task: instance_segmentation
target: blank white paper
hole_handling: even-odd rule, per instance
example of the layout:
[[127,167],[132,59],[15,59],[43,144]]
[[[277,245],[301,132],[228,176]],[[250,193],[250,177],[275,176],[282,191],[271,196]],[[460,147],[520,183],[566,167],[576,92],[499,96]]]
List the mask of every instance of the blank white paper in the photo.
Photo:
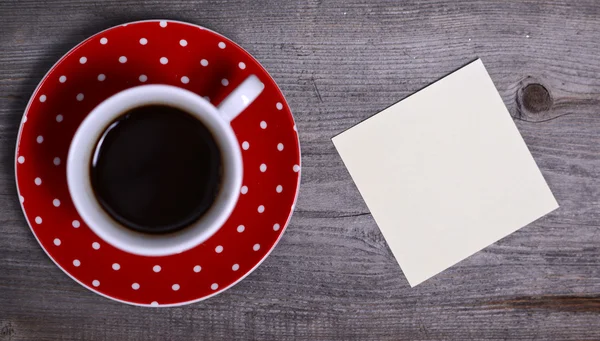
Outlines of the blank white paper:
[[333,138],[333,142],[356,185],[411,286],[418,284],[557,208],[557,203],[522,138],[485,68],[479,59],[375,115]]

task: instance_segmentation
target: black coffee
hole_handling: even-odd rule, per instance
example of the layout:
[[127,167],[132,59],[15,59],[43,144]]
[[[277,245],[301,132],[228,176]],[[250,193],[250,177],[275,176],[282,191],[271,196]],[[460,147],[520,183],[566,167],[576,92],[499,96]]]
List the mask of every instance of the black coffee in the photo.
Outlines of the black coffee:
[[168,233],[182,229],[201,217],[212,205],[220,189],[222,170],[222,159],[219,149],[211,132],[200,122],[189,114],[179,109],[161,105],[149,105],[130,110],[110,124],[97,144],[91,167],[91,182],[97,198],[101,205],[112,217],[125,226],[134,230],[147,233]]

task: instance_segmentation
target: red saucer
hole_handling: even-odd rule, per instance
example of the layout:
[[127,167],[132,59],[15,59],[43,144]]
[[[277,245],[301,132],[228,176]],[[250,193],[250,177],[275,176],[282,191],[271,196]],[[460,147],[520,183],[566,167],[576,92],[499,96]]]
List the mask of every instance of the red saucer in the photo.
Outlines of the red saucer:
[[[300,152],[298,137],[289,107],[273,79],[253,57],[232,41],[216,33],[198,26],[180,22],[152,20],[130,23],[108,29],[89,38],[71,50],[53,66],[35,91],[24,114],[17,143],[16,158],[17,187],[25,216],[37,240],[49,256],[62,270],[79,283],[98,294],[125,303],[147,306],[181,305],[204,299],[227,289],[252,272],[269,254],[280,238],[292,214],[299,186]],[[244,172],[240,198],[231,216],[219,231],[203,244],[183,253],[162,257],[146,257],[130,254],[113,247],[96,236],[80,218],[70,198],[67,186],[65,163],[71,139],[83,119],[96,105],[117,92],[142,84],[166,84],[179,86],[209,98],[216,105],[250,74],[255,74],[265,85],[264,92],[231,124],[242,148]]]

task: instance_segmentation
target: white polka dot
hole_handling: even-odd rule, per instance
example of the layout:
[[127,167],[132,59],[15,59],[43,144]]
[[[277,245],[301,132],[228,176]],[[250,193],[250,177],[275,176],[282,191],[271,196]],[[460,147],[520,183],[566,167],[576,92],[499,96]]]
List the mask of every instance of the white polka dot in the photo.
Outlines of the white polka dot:
[[250,145],[249,146],[249,142],[245,141],[242,144],[242,149],[244,150],[248,150]]
[[182,47],[184,47],[188,45],[188,43],[185,39],[181,39],[183,40],[179,40],[181,41],[179,42]]
[[38,216],[36,217],[35,218],[35,223],[37,224],[41,224],[42,222],[42,218]]
[[77,220],[73,220],[72,222],[72,226],[75,228],[79,228],[80,226],[80,222]]
[[59,82],[61,83],[65,83],[67,79],[67,77],[63,75],[59,77]]
[[44,140],[43,136],[39,135],[36,139],[36,142],[39,144],[41,144]]
[[39,184],[40,186],[42,182],[41,178],[37,177],[34,179],[34,183],[39,186]]
[[180,289],[180,285],[178,284],[173,284],[172,286],[172,290],[174,291],[178,291]]
[[245,226],[243,225],[239,225],[237,228],[237,232],[241,233],[245,230]]
[[245,63],[244,62],[240,62],[238,65],[240,69],[245,69],[246,67]]
[[260,244],[256,244],[253,246],[253,250],[255,251],[258,251],[260,248]]
[[63,116],[59,114],[59,115],[56,116],[56,121],[58,122],[62,122],[63,120]]
[[234,271],[237,271],[239,268],[239,264],[235,264],[232,266],[232,270]]
[[61,161],[59,157],[55,157],[53,160],[54,165],[58,166],[59,164],[60,166]]
[[274,231],[278,231],[280,229],[280,225],[276,223],[276,224],[273,225],[273,229]]
[[283,189],[284,188],[280,185],[279,184],[276,188],[276,192],[279,193],[281,193]]
[[160,63],[164,65],[168,63],[168,59],[165,57],[161,57],[160,59]]
[[122,63],[122,64],[127,62],[127,58],[126,56],[123,56],[119,57],[119,62]]
[[258,206],[258,209],[257,209],[259,213],[263,213],[265,210],[265,209],[264,205],[262,205]]
[[297,127],[294,123],[293,130],[297,132]]
[[184,84],[188,84],[189,82],[189,78],[187,76],[183,76],[182,78],[181,76],[181,82]]
[[226,79],[222,79],[221,82],[221,83],[223,86],[227,86],[229,83],[230,82]]
[[98,287],[100,284],[101,283],[97,280],[93,280],[92,283],[92,284],[94,287]]
[[223,250],[223,246],[219,245],[215,248],[215,252],[217,253],[221,253]]
[[97,242],[93,242],[92,244],[92,248],[96,250],[98,250],[100,248],[100,244]]
[[217,290],[219,286],[218,285],[217,283],[213,283],[211,286],[212,291],[213,290]]
[[146,45],[148,42],[149,41],[145,38],[141,38],[139,41],[140,44],[142,45]]
[[218,45],[218,46],[220,49],[224,49],[226,46],[227,45],[223,42],[219,42]]
[[116,271],[118,271],[121,267],[119,263],[113,263],[112,265],[112,269]]
[[261,164],[260,166],[260,170],[261,172],[265,172],[267,169],[267,168],[266,164]]
[[46,95],[42,95],[39,97],[39,101],[41,102],[45,102],[47,98]]
[[143,74],[139,76],[139,81],[142,82],[146,82],[148,78],[146,75]]
[[24,115],[22,120],[22,124],[23,123],[27,122],[27,115]]
[[24,197],[20,195],[19,198],[21,203],[24,203],[25,199]]
[[80,64],[85,64],[87,62],[87,58],[84,56],[79,59]]
[[82,101],[84,99],[84,95],[83,93],[79,93],[76,97],[77,101]]
[[300,168],[300,166],[298,165],[294,165],[293,167],[293,171],[295,172],[299,172]]
[[283,106],[281,102],[277,102],[276,104],[276,108],[279,110],[282,110]]
[[196,265],[195,267],[194,265],[193,271],[197,273],[201,271],[201,267],[200,265]]
[[23,156],[19,156],[17,159],[17,160],[19,164],[23,164],[25,162],[25,158]]
[[167,26],[167,22],[163,20],[161,21],[159,22],[161,23],[159,23],[162,28],[163,26],[163,28]]
[[106,78],[107,77],[103,74],[99,74],[97,78],[99,82],[100,81],[104,81]]
[[200,62],[200,63],[202,66],[206,66],[208,65],[208,61],[206,59],[202,59]]
[[153,270],[156,274],[157,273],[161,271],[161,267],[160,265],[157,265],[153,266]]
[[284,145],[282,143],[278,143],[277,148],[280,152],[281,151],[284,149]]
[[108,41],[107,38],[104,37],[100,39],[100,43],[103,45],[107,44]]
[[152,301],[150,305],[153,306],[158,306],[159,305],[157,301],[153,301],[153,303]]
[[81,263],[78,259],[74,259],[76,260],[73,260],[73,264],[75,267],[79,267],[81,264]]
[[265,121],[261,121],[260,123],[260,127],[263,129],[266,129],[267,127],[267,123]]
[[132,287],[133,290],[138,290],[140,287],[141,286],[137,283],[133,283],[131,287]]
[[59,238],[55,238],[54,241],[53,241],[56,246],[60,246],[61,244],[61,240]]
[[243,194],[246,194],[248,191],[248,187],[246,186],[242,186],[240,191],[242,195]]
[[59,207],[61,203],[59,199],[54,199],[53,202],[53,204],[55,207]]

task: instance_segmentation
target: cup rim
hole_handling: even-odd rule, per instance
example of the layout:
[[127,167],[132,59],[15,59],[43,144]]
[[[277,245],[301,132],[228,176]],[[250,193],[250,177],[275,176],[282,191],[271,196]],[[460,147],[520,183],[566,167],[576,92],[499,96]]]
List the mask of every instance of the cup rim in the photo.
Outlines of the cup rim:
[[[168,85],[153,84],[136,86],[120,92],[108,98],[91,111],[78,128],[70,144],[66,166],[68,187],[74,206],[85,223],[104,241],[124,251],[143,256],[164,256],[184,252],[204,242],[220,229],[232,212],[237,202],[242,181],[243,169],[241,151],[237,139],[229,122],[224,119],[216,107],[200,96],[188,90]],[[96,199],[89,176],[90,163],[98,141],[108,126],[123,113],[136,107],[153,104],[162,104],[178,108],[198,119],[211,131],[221,151],[223,166],[223,174],[221,188],[218,195],[210,209],[191,225],[175,232],[156,235],[148,234],[129,229],[118,222],[108,214]]]

